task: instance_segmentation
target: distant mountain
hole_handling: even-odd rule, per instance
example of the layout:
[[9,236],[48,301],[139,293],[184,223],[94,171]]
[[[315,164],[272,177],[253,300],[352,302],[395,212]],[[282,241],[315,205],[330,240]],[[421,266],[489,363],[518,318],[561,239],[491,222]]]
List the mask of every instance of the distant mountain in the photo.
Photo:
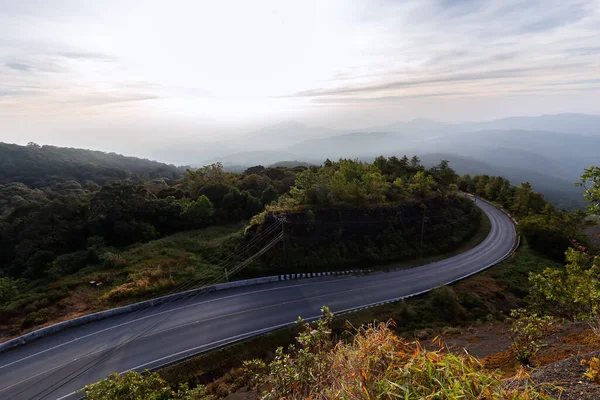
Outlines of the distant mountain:
[[501,166],[495,165],[485,158],[485,160],[451,154],[435,153],[437,154],[425,154],[420,156],[423,165],[430,167],[438,164],[442,159],[450,161],[450,165],[459,175],[470,174],[489,175],[502,176],[510,180],[514,185],[518,185],[522,182],[527,182],[531,183],[535,190],[543,194],[547,200],[553,203],[559,208],[572,209],[584,206],[583,193],[582,188],[578,187],[571,181],[525,168]]
[[285,150],[299,157],[303,160],[318,160],[322,161],[329,157],[331,159],[365,157],[371,155],[377,156],[381,154],[381,149],[387,147],[393,147],[397,148],[407,141],[400,136],[395,134],[376,132],[370,133],[356,132],[320,139],[308,140],[289,147]]
[[[268,165],[283,160],[298,160],[319,165],[326,159],[353,158],[369,160],[379,155],[390,156],[437,154],[449,154],[470,168],[456,170],[472,173],[485,173],[505,176],[517,184],[522,181],[528,181],[554,201],[561,204],[570,201],[581,203],[580,190],[572,185],[586,167],[600,164],[600,116],[581,114],[557,114],[532,117],[514,117],[482,122],[469,122],[453,124],[424,119],[399,122],[346,133],[331,129],[312,127],[296,122],[287,122],[270,126],[228,142],[230,147],[219,151],[216,144],[201,151],[211,153],[205,162],[222,161],[226,166],[240,168],[259,164]],[[240,150],[231,151],[231,146]]]
[[[172,144],[153,152],[151,156],[158,159],[178,160],[182,163],[191,164],[204,164],[218,160],[224,160],[238,154],[248,156],[248,163],[252,163],[250,153],[257,151],[269,151],[278,150],[287,153],[285,158],[296,153],[306,158],[305,151],[312,151],[312,161],[324,158],[355,157],[359,155],[374,154],[390,147],[395,151],[400,148],[422,153],[422,141],[428,141],[428,145],[444,139],[454,140],[454,135],[473,133],[483,131],[528,131],[566,133],[600,137],[600,116],[581,114],[558,114],[532,117],[515,117],[482,122],[469,122],[454,124],[425,119],[417,119],[376,126],[365,129],[343,131],[321,127],[310,127],[302,123],[294,121],[283,122],[225,140],[204,143]],[[274,156],[269,158],[267,162],[276,162],[283,158]],[[377,148],[373,149],[370,140],[375,139]],[[365,139],[367,143],[360,143],[362,135],[368,135]],[[388,135],[385,139],[372,136],[377,135]],[[429,151],[446,151],[443,149],[425,149]],[[315,145],[319,151],[314,153]],[[347,153],[341,152],[342,147]]]
[[523,116],[506,118],[480,122],[446,123],[425,119],[416,119],[409,121],[400,121],[385,125],[370,127],[363,130],[369,132],[373,131],[412,134],[425,134],[441,133],[445,134],[489,130],[526,130],[581,134],[586,135],[600,135],[600,115],[578,114],[553,114],[529,117]]
[[207,160],[205,164],[220,162],[226,166],[237,165],[247,166],[264,165],[272,164],[283,160],[296,159],[296,155],[294,153],[286,151],[268,150],[259,150],[257,151],[250,151],[234,153],[223,157],[219,157]]
[[484,130],[522,130],[545,131],[591,135],[596,135],[600,136],[600,115],[576,114],[556,114],[531,117],[513,117],[483,122],[471,122],[459,124],[459,130],[469,130],[473,131]]
[[39,146],[34,144],[25,146],[0,142],[0,185],[12,182],[20,182],[32,187],[42,187],[65,181],[74,180],[83,184],[90,181],[100,184],[127,179],[132,180],[165,178],[171,180],[176,179],[182,175],[183,168],[154,161],[104,152],[80,149],[49,146]]
[[420,119],[414,119],[410,121],[399,121],[389,124],[376,126],[365,129],[365,131],[372,132],[387,132],[402,133],[412,135],[423,133],[431,133],[440,132],[452,128],[452,124],[445,123],[432,120],[418,118]]
[[294,160],[292,161],[282,161],[269,165],[269,167],[275,168],[279,167],[284,168],[308,167],[315,166],[321,164],[316,164],[304,162]]
[[267,150],[284,148],[307,140],[324,138],[334,136],[342,133],[333,129],[318,127],[310,127],[297,121],[288,121],[272,125],[245,135],[241,135],[235,139],[237,143],[245,148]]
[[[388,156],[446,154],[456,170],[461,173],[499,175],[504,176],[516,184],[527,181],[551,201],[562,207],[571,208],[582,204],[582,191],[573,185],[586,167],[600,164],[600,135],[571,134],[543,131],[515,130],[488,130],[448,134],[443,133],[415,135],[386,132],[357,132],[325,138],[308,140],[280,150],[238,153],[222,158],[225,162],[249,166],[259,164],[265,165],[284,159],[293,159],[320,165],[325,159],[354,158],[370,160],[379,155]],[[440,161],[431,159],[432,164]]]

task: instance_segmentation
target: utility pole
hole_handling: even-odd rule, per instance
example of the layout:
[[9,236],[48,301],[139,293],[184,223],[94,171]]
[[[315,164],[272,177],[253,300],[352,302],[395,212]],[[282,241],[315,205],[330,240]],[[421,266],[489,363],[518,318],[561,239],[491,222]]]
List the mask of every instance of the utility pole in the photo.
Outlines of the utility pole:
[[228,277],[228,273],[227,268],[224,268],[224,269],[226,280],[227,283],[229,281]]
[[424,235],[424,228],[425,222],[428,222],[428,217],[424,216],[422,220],[421,232],[420,241],[420,248],[422,248]]
[[283,242],[283,247],[284,257],[286,264],[287,267],[289,263],[288,264],[287,250],[285,232],[285,222],[284,224],[285,216],[284,219],[282,221],[282,232],[283,238],[282,236]]
[[287,267],[289,267],[289,259],[287,251],[287,247],[286,243],[287,241],[285,235],[285,224],[287,221],[285,216],[278,216],[278,220],[281,222],[282,226],[282,232],[283,238],[282,236],[283,244],[284,260],[286,268]]
[[426,205],[422,203],[420,206],[421,211],[422,215],[422,223],[421,228],[420,243],[419,252],[422,256],[422,249],[424,234],[424,226],[426,221],[427,223],[428,218],[426,215],[428,209]]

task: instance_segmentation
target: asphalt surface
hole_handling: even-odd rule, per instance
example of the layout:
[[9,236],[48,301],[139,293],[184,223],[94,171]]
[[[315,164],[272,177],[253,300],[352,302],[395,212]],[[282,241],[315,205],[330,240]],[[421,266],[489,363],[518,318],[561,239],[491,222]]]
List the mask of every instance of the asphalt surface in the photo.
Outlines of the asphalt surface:
[[491,232],[479,246],[457,256],[422,266],[400,271],[359,276],[330,277],[277,282],[204,294],[197,297],[91,323],[43,338],[0,355],[0,399],[61,399],[82,397],[73,392],[112,373],[155,368],[164,364],[292,323],[300,316],[307,318],[319,317],[321,306],[327,305],[334,314],[424,292],[441,285],[466,277],[490,266],[510,253],[516,236],[515,228],[509,217],[489,204],[479,201],[477,205],[487,214],[491,222]]

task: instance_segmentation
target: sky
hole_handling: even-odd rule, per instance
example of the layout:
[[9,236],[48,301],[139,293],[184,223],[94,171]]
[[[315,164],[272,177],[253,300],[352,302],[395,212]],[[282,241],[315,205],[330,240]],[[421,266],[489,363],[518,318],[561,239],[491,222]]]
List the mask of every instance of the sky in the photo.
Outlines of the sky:
[[600,114],[600,0],[488,1],[463,0],[371,1],[326,1],[82,0],[47,1],[21,0],[0,0],[0,141],[22,143],[33,142],[144,154],[144,148],[158,148],[166,142],[191,143],[222,140],[271,124],[291,120],[338,129],[357,129],[420,117],[452,122],[568,112]]

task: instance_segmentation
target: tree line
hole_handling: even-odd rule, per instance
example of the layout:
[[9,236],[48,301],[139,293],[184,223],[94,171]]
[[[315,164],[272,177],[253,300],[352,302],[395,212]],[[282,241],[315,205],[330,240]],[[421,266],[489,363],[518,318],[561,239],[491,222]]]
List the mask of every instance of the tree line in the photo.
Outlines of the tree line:
[[580,209],[568,211],[558,209],[551,203],[545,200],[543,195],[534,191],[531,184],[524,182],[517,186],[512,186],[507,179],[499,176],[478,175],[472,176],[466,175],[459,178],[458,185],[460,190],[471,193],[496,203],[508,210],[519,220],[519,231],[526,239],[530,247],[550,257],[560,261],[564,261],[565,252],[571,245],[571,240],[587,241],[582,235],[581,230],[587,223],[585,211]]
[[[476,176],[459,177],[444,160],[432,168],[424,167],[417,156],[411,157],[377,157],[371,164],[345,158],[335,162],[327,160],[319,167],[301,167],[291,168],[254,166],[239,174],[228,172],[218,163],[161,177],[151,174],[140,180],[125,179],[101,184],[91,180],[68,179],[71,175],[52,175],[64,166],[64,162],[41,156],[39,168],[46,163],[54,165],[40,181],[45,183],[39,187],[22,182],[0,183],[0,276],[30,279],[69,274],[86,265],[105,262],[97,249],[103,246],[125,246],[154,239],[180,231],[233,221],[248,220],[264,211],[281,212],[307,207],[319,208],[368,207],[422,200],[432,196],[445,196],[461,190],[483,196],[508,208],[521,218],[521,230],[534,248],[560,256],[569,244],[568,238],[576,236],[584,219],[582,213],[557,210],[527,183],[515,187],[502,177]],[[76,149],[67,149],[62,153],[49,146],[40,147],[32,144],[26,148],[29,154],[76,154],[80,161],[86,159]]]
[[69,180],[41,188],[32,188],[22,183],[0,184],[0,274],[17,278],[37,279],[51,274],[64,275],[73,272],[84,265],[101,262],[95,249],[102,246],[124,246],[153,239],[180,231],[228,222],[249,219],[290,189],[299,169],[252,167],[242,174],[225,173],[221,164],[214,164],[194,170],[188,169],[180,179],[172,182],[166,179],[154,179],[137,182],[121,181],[100,185]]

